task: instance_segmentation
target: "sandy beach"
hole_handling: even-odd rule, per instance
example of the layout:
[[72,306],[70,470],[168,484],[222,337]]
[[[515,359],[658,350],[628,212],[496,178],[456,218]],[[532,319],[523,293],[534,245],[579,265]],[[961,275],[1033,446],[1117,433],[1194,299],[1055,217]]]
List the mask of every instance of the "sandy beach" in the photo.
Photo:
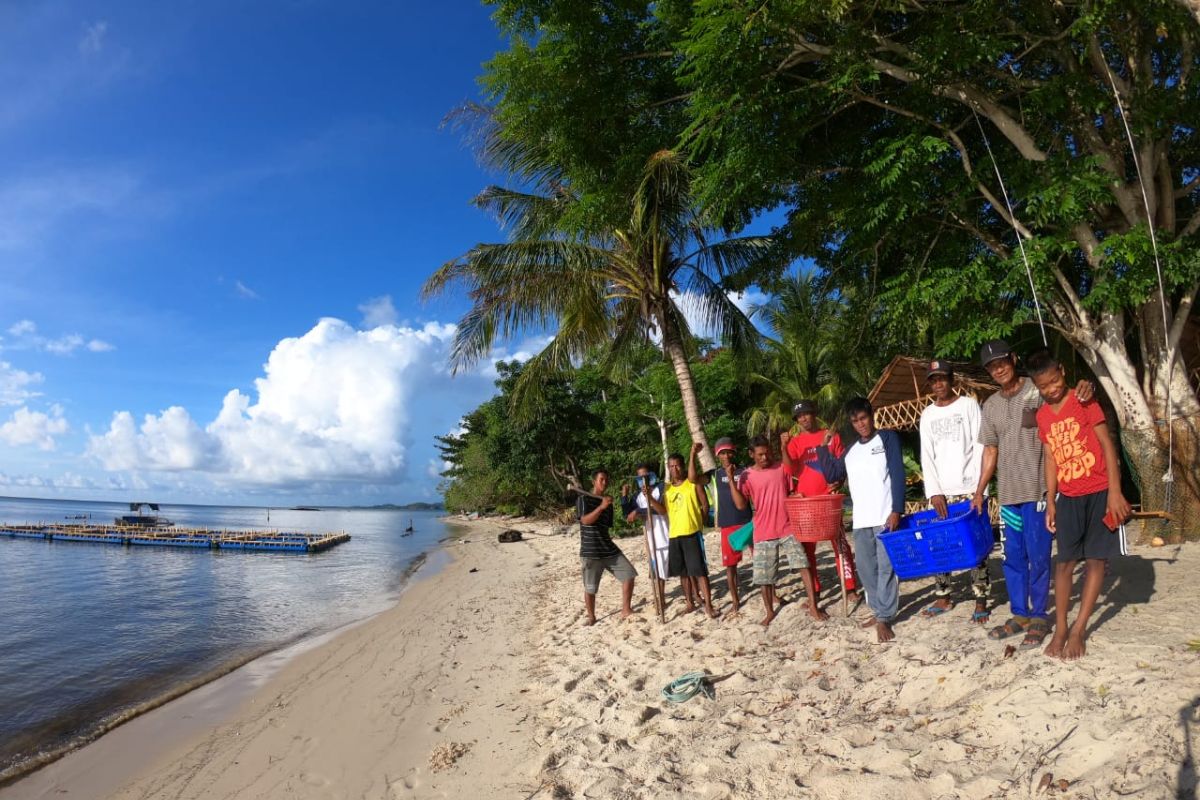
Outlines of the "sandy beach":
[[[864,609],[845,619],[831,591],[822,598],[831,620],[817,624],[796,604],[787,606],[768,631],[757,625],[762,602],[748,591],[741,618],[710,620],[699,613],[684,615],[677,587],[671,586],[667,626],[656,621],[645,581],[639,582],[633,619],[618,620],[619,586],[602,580],[594,628],[582,623],[576,537],[545,523],[484,521],[449,549],[453,560],[430,578],[415,582],[396,607],[295,657],[242,702],[160,752],[118,737],[154,716],[178,737],[177,700],[0,793],[2,800],[39,797],[195,798],[653,798],[659,797],[982,798],[1164,798],[1196,796],[1195,740],[1200,729],[1200,655],[1186,646],[1200,635],[1192,610],[1200,603],[1200,547],[1141,548],[1114,562],[1094,622],[1088,658],[1073,665],[1051,660],[1036,651],[1011,654],[968,623],[970,602],[930,621],[917,616],[930,597],[930,582],[905,582],[896,642],[882,646],[856,624]],[[716,695],[671,706],[659,693],[669,680],[694,669],[710,674]],[[521,543],[497,544],[497,524],[527,533]],[[635,565],[643,561],[638,538],[619,541]],[[88,765],[117,760],[103,780],[91,780]],[[992,558],[994,599],[1003,596],[998,552]],[[728,610],[723,578],[713,581],[718,611]],[[832,558],[822,551],[822,580],[833,584]],[[797,598],[800,581],[788,573],[782,591]],[[718,564],[715,536],[708,536],[709,564]]]

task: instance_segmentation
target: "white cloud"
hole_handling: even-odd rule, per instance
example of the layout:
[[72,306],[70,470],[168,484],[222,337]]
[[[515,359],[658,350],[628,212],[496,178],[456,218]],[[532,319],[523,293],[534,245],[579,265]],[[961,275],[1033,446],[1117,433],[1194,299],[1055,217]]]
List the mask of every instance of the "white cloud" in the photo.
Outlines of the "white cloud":
[[363,315],[362,324],[364,328],[372,328],[380,326],[398,324],[398,315],[390,295],[384,295],[379,297],[371,298],[358,306],[359,312]]
[[116,412],[107,431],[90,437],[86,452],[108,470],[201,471],[220,479],[263,485],[284,486],[319,480],[378,481],[398,478],[407,466],[406,447],[413,395],[429,391],[430,382],[447,380],[446,355],[455,326],[430,323],[421,328],[383,326],[360,332],[341,320],[324,319],[303,336],[280,341],[268,358],[264,376],[255,381],[256,399],[234,389],[227,393],[217,417],[202,429],[182,407],[172,407],[156,415],[146,415],[139,426],[128,411]]
[[39,335],[37,326],[32,320],[22,320],[9,327],[8,332],[14,339],[15,349],[34,349],[57,355],[69,355],[82,348],[92,352],[108,352],[114,350],[115,346],[108,342],[95,338],[89,339],[78,333],[65,334],[55,338]]
[[29,410],[25,405],[15,410],[10,419],[0,425],[0,440],[11,446],[33,446],[46,451],[52,450],[56,447],[55,437],[67,433],[69,426],[64,416],[61,406],[56,405],[51,408],[50,414]]
[[47,352],[59,355],[66,355],[73,352],[85,344],[85,338],[78,334],[68,334],[55,339],[43,339],[40,343],[40,347]]
[[258,293],[248,287],[240,280],[235,280],[235,288],[239,296],[246,299],[258,299],[259,297]]
[[426,466],[426,473],[428,477],[434,480],[441,480],[441,472],[448,468],[443,460],[436,459],[429,459]]
[[85,56],[97,54],[103,49],[105,37],[108,29],[108,22],[102,20],[88,25],[78,45],[79,52]]
[[0,361],[0,405],[19,405],[39,395],[31,388],[43,381],[43,376],[39,373],[32,373],[13,368],[8,362]]
[[[682,312],[692,333],[696,336],[714,341],[718,339],[713,329],[704,318],[699,296],[690,292],[672,292],[672,296]],[[757,307],[769,302],[770,296],[756,289],[751,289],[744,292],[727,292],[726,296],[753,321],[757,322],[754,312]],[[656,343],[661,340],[655,336]]]

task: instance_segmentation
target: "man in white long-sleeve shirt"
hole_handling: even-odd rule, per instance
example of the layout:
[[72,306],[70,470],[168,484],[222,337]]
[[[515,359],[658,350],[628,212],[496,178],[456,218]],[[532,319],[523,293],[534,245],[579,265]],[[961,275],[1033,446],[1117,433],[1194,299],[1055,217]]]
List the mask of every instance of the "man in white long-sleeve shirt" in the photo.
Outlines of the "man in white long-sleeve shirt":
[[[927,381],[935,402],[925,408],[920,419],[921,463],[926,496],[930,506],[942,519],[947,517],[949,504],[971,499],[978,483],[984,447],[978,442],[981,423],[981,410],[976,400],[968,396],[955,396],[953,392],[953,371],[951,365],[941,359],[930,362]],[[971,570],[971,587],[976,602],[971,621],[976,624],[984,624],[991,618],[988,603],[990,584],[985,555],[983,562]],[[936,575],[936,600],[924,609],[921,616],[930,617],[939,615],[954,607],[949,572]]]

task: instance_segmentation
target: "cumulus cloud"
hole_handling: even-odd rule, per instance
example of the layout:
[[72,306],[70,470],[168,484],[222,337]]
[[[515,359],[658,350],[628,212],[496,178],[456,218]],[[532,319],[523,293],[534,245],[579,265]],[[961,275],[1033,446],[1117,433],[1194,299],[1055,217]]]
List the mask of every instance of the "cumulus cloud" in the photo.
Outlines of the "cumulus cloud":
[[363,315],[362,324],[364,328],[371,328],[388,325],[395,325],[398,321],[398,315],[390,295],[384,295],[379,297],[371,298],[358,306],[359,312]]
[[35,334],[37,329],[35,322],[29,320],[21,320],[9,327],[8,332],[12,335],[18,337]]
[[13,368],[9,362],[0,361],[0,405],[20,405],[40,394],[31,388],[43,381],[43,376],[39,373],[33,373]]
[[280,341],[268,358],[263,376],[255,381],[255,398],[235,389],[228,392],[215,419],[202,427],[181,406],[145,416],[139,424],[127,410],[115,413],[107,431],[90,437],[86,452],[107,470],[201,471],[222,479],[262,485],[284,486],[320,480],[387,480],[401,475],[406,467],[406,446],[413,394],[430,391],[431,381],[448,379],[445,362],[455,326],[430,323],[420,328],[385,326],[360,331],[340,320],[326,318],[302,336]]
[[34,446],[45,451],[54,450],[56,445],[55,438],[68,432],[69,426],[61,406],[56,405],[51,407],[50,414],[29,410],[25,405],[15,410],[9,419],[0,425],[0,441],[12,446]]

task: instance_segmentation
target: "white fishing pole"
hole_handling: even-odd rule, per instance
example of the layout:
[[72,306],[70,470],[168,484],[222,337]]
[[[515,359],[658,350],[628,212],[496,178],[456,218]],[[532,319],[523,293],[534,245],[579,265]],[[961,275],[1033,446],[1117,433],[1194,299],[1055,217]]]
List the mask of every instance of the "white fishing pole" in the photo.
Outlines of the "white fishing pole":
[[1000,187],[1001,192],[1008,211],[1009,220],[1014,231],[1030,287],[1043,344],[1048,347],[1048,341],[1041,308],[1026,251],[1023,244],[1023,240],[1005,184],[985,131],[973,106],[972,112],[982,137]]
[[1166,484],[1165,511],[1169,512],[1172,498],[1173,468],[1173,413],[1171,387],[1175,351],[1170,344],[1166,293],[1159,256],[1154,222],[1152,218],[1147,192],[1140,165],[1140,161],[1127,116],[1115,79],[1106,61],[1104,65],[1130,148],[1141,193],[1152,247],[1160,297],[1160,303],[1163,325],[1165,365],[1165,391],[1166,419],[1168,435],[1168,449],[1167,468],[1161,480]]

